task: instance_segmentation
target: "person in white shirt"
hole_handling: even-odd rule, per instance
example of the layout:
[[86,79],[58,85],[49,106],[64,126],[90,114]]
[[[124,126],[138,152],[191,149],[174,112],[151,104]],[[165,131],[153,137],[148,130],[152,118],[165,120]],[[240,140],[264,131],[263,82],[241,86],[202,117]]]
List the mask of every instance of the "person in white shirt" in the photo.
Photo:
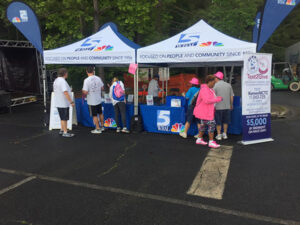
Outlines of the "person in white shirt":
[[[104,130],[104,118],[102,110],[102,106],[101,102],[102,102],[101,92],[104,88],[103,87],[104,85],[100,77],[94,75],[95,69],[94,71],[94,67],[87,67],[86,72],[88,76],[84,81],[83,87],[82,91],[84,95],[87,95],[87,103],[89,106],[91,114],[93,118],[93,122],[94,122],[96,128],[90,132],[94,134],[99,134],[103,132]],[[100,129],[98,116],[99,115],[101,123],[101,127]]]
[[153,79],[149,82],[148,89],[148,95],[152,95],[153,96],[153,100],[156,105],[159,104],[159,96],[158,98],[159,88],[160,90],[158,81],[159,79],[159,75],[155,75]]
[[61,126],[60,135],[61,133],[63,137],[72,137],[75,135],[67,132],[67,122],[69,119],[69,110],[70,104],[73,108],[74,107],[74,103],[71,97],[71,89],[66,80],[68,77],[68,73],[67,69],[63,68],[62,68],[58,70],[58,76],[55,80],[53,85],[54,95],[54,102],[55,106],[58,110],[61,121]]
[[[125,133],[129,133],[129,130],[127,129],[126,120],[126,101],[125,90],[123,82],[118,80],[118,78],[114,77],[116,78],[113,78],[112,84],[110,87],[110,92],[109,94],[112,101],[112,103],[114,107],[115,116],[115,120],[117,124],[117,133],[121,132]],[[117,86],[118,85],[122,89],[124,94],[121,97],[117,97],[115,93],[115,89]],[[121,131],[121,125],[119,119],[119,114],[121,114],[123,128]]]

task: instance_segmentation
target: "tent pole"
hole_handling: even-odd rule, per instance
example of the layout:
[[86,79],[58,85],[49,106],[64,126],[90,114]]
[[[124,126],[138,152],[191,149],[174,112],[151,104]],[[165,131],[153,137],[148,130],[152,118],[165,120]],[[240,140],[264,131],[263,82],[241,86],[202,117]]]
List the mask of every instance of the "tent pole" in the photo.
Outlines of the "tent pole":
[[45,66],[44,61],[42,55],[43,54],[39,54],[41,63],[42,63],[42,72],[43,88],[43,97],[44,113],[44,124],[45,128],[47,126],[49,121],[48,122],[47,113],[47,99],[46,82],[46,64]]
[[167,72],[166,76],[167,74],[166,85],[166,96],[168,96],[168,87],[169,73],[169,67],[168,67],[166,72]]
[[232,82],[233,74],[234,70],[234,66],[231,66],[230,76],[229,81],[230,85]]
[[139,72],[139,68],[137,65],[137,69],[134,75],[134,115],[138,115],[138,99],[139,95],[138,90],[138,80]]

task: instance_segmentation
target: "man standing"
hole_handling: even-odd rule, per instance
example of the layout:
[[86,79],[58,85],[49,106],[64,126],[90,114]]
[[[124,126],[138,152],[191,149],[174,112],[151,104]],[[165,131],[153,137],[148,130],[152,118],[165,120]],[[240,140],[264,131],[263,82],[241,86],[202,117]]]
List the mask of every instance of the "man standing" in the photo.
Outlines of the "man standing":
[[[223,77],[224,79],[224,76],[222,72],[217,72],[215,75],[216,83],[214,87],[215,92],[217,96],[221,96],[224,100],[216,104],[215,121],[216,119],[217,129],[217,134],[216,138],[217,140],[228,139],[227,133],[228,127],[229,122],[230,124],[231,116],[231,111],[233,108],[233,101],[234,95],[232,87],[229,83],[224,82]],[[223,134],[221,134],[222,124],[223,126]]]
[[159,79],[159,75],[155,75],[153,79],[149,82],[148,91],[148,95],[152,95],[153,96],[153,100],[155,105],[159,104],[159,99],[158,95],[159,89],[159,85],[158,81]]
[[[90,132],[93,134],[101,134],[104,129],[104,119],[102,110],[102,106],[101,102],[102,102],[101,92],[103,88],[104,85],[100,77],[94,75],[94,67],[87,67],[86,72],[88,76],[84,81],[83,87],[82,91],[84,95],[87,95],[87,102],[89,106],[91,114],[92,114],[93,120],[94,123],[96,128]],[[98,116],[99,115],[101,123],[101,127],[100,129]]]
[[55,108],[56,106],[61,120],[61,126],[60,135],[61,133],[63,137],[72,137],[75,135],[67,132],[67,122],[69,119],[69,110],[70,104],[73,108],[74,107],[74,103],[71,97],[71,89],[66,80],[68,77],[68,73],[67,69],[63,68],[62,68],[58,70],[58,76],[55,80],[53,86],[54,94],[54,98]]

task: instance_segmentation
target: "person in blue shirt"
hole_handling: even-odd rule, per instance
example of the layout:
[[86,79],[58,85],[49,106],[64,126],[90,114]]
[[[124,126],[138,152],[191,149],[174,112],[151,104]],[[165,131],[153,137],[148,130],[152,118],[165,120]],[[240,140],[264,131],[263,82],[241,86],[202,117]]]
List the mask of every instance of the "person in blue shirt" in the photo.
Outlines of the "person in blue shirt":
[[194,122],[196,122],[196,119],[193,114],[194,109],[195,105],[194,106],[195,101],[193,101],[194,97],[195,96],[197,95],[200,89],[199,86],[200,84],[198,79],[196,78],[191,78],[193,79],[189,82],[192,86],[188,91],[185,96],[188,102],[188,108],[186,116],[186,121],[185,128],[184,132],[181,132],[180,135],[181,137],[186,138],[187,138],[187,133],[189,129],[191,124]]

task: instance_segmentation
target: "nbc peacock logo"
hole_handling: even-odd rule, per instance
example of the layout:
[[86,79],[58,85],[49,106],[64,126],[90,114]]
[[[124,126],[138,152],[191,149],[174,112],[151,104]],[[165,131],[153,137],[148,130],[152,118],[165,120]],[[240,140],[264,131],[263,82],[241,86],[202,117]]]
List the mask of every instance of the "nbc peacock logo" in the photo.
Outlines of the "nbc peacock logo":
[[114,47],[110,45],[104,45],[99,47],[98,47],[93,50],[97,52],[102,51],[112,51]]
[[171,132],[175,133],[179,133],[184,132],[185,126],[181,123],[174,123],[176,124],[172,125]]
[[111,128],[116,128],[117,126],[117,125],[114,119],[112,118],[107,118],[109,119],[105,120],[104,125],[104,127]]
[[15,17],[12,19],[12,23],[21,23],[21,19],[19,17]]
[[199,45],[201,47],[207,47],[211,46],[218,47],[222,47],[225,45],[223,43],[215,41],[214,42],[208,41],[210,42],[204,42]]

